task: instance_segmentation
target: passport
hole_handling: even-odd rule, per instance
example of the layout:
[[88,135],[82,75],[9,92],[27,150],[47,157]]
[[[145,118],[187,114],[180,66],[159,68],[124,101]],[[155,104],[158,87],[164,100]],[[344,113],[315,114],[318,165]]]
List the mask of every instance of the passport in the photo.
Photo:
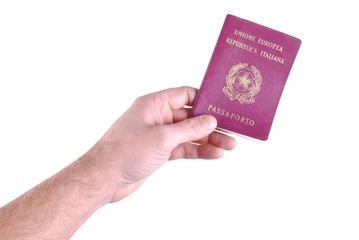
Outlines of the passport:
[[191,110],[191,116],[204,115],[211,115],[215,117],[218,123],[217,128],[224,131],[260,140],[267,140],[282,93],[297,54],[301,44],[301,40],[287,34],[233,15],[227,14],[203,79]]

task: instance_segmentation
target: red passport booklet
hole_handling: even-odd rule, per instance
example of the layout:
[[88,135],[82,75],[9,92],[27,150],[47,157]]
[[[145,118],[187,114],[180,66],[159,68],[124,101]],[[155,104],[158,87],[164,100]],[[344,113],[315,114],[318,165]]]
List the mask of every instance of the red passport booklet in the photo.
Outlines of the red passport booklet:
[[192,108],[191,116],[206,114],[213,115],[217,120],[219,129],[261,140],[267,140],[281,95],[296,56],[301,44],[301,40],[281,32],[232,15],[227,15],[199,90]]

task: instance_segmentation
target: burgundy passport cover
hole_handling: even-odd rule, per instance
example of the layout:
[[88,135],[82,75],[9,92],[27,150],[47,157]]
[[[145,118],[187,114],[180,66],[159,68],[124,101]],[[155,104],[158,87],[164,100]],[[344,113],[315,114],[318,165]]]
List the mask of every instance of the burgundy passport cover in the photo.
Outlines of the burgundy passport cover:
[[283,89],[300,46],[301,40],[283,33],[232,15],[227,15],[208,66],[207,70],[192,108],[191,116],[206,114],[212,115],[218,120],[218,128],[234,133],[244,135],[261,140],[267,140],[274,117]]

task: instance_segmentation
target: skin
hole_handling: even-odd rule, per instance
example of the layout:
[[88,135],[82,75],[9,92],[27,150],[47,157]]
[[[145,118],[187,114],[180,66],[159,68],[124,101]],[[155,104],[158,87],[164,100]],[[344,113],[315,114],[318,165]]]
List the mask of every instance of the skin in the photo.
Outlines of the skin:
[[95,145],[88,152],[56,174],[1,208],[0,209],[0,239],[69,239],[76,231],[96,210],[109,203],[119,201],[134,192],[148,177],[169,160],[182,159],[216,159],[222,157],[224,150],[231,150],[235,148],[236,142],[234,138],[215,131],[217,123],[214,117],[205,115],[189,118],[190,108],[197,93],[196,89],[189,87],[181,87],[168,89],[153,93],[137,98],[127,111],[119,117]]

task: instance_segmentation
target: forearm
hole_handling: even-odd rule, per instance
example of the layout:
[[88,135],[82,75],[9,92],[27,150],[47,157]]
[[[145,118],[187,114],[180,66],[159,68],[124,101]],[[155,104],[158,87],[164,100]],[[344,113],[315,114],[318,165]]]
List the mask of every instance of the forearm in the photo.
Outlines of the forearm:
[[69,239],[84,222],[99,208],[110,201],[115,190],[115,186],[110,186],[111,176],[104,167],[100,169],[93,155],[88,154],[83,157],[23,195],[8,204],[0,209],[0,239]]
[[166,90],[140,97],[133,104],[109,129],[95,146],[82,157],[66,168],[17,199],[0,209],[0,239],[69,239],[76,231],[95,211],[106,203],[119,201],[133,192],[155,171],[169,160],[184,158],[197,158],[212,159],[221,157],[224,150],[232,150],[235,146],[235,140],[225,135],[214,131],[217,123],[213,116],[200,116],[189,118],[189,110],[184,106],[192,106],[197,90],[187,87],[180,87]]

